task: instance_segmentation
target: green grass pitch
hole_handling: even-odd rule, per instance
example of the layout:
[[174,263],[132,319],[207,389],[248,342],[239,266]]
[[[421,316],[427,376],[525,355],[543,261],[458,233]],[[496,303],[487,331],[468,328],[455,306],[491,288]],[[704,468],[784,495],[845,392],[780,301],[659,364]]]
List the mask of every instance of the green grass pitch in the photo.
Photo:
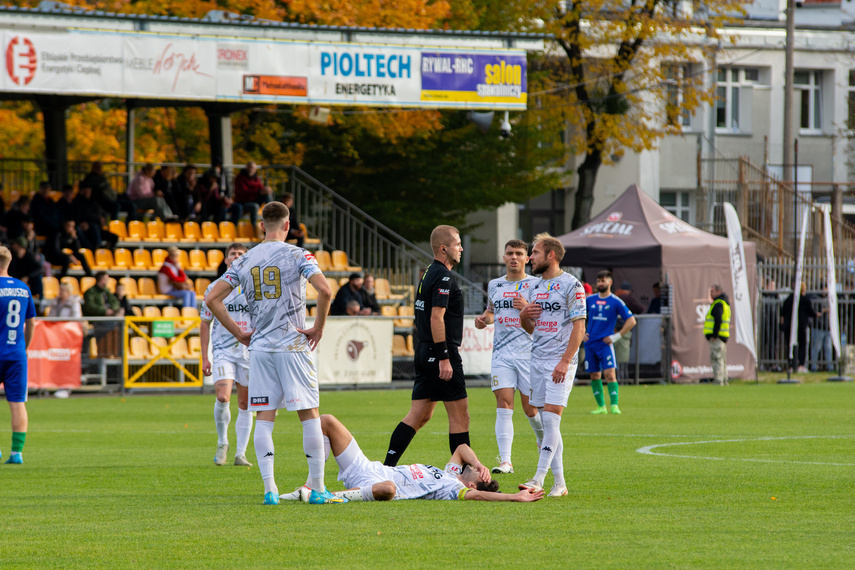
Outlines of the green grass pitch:
[[[595,403],[587,385],[574,388],[562,423],[569,496],[531,504],[434,501],[409,501],[320,506],[284,502],[277,506],[262,506],[263,489],[257,468],[214,467],[213,395],[45,398],[29,401],[30,427],[22,466],[0,465],[0,565],[15,567],[450,567],[591,567],[834,568],[855,567],[855,392],[853,384],[807,384],[795,386],[739,384],[731,386],[629,386],[620,388],[622,415],[590,416]],[[408,410],[409,392],[402,391],[322,392],[321,411],[337,415],[354,433],[369,458],[382,459],[390,432]],[[301,449],[301,429],[295,414],[282,412],[275,431],[277,483],[283,493],[304,482],[307,468]],[[487,466],[493,466],[495,404],[489,389],[470,390],[473,447]],[[444,465],[448,457],[447,420],[440,404],[433,420],[418,434],[402,461]],[[519,408],[515,415],[514,475],[499,476],[503,490],[511,491],[534,473],[536,454],[532,431]],[[7,459],[10,442],[7,406],[0,404],[0,448]],[[332,490],[341,489],[334,462],[329,460],[325,477]],[[248,457],[255,463],[251,442]]]

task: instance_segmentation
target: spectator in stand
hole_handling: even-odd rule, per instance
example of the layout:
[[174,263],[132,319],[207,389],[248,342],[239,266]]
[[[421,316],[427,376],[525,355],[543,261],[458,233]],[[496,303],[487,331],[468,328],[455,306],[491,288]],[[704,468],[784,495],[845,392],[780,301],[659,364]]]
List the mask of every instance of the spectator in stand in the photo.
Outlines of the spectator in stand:
[[330,315],[335,316],[341,316],[348,315],[348,304],[352,301],[356,301],[359,305],[358,315],[371,315],[371,309],[363,306],[362,301],[361,288],[363,284],[363,276],[359,273],[352,273],[347,284],[341,287],[336,294],[335,298],[331,305],[330,311]]
[[827,301],[827,285],[823,283],[822,293],[817,295],[809,295],[816,315],[812,325],[810,337],[810,370],[815,372],[821,369],[821,363],[824,363],[827,371],[834,371],[834,352],[830,329],[829,308]]
[[127,194],[129,199],[133,201],[135,208],[146,210],[150,209],[154,209],[156,216],[164,221],[170,221],[176,218],[163,197],[163,192],[155,191],[153,178],[154,176],[154,165],[147,162],[135,176],[130,185]]
[[235,180],[235,193],[234,202],[241,205],[243,213],[249,213],[251,225],[256,228],[259,207],[273,200],[273,194],[272,190],[269,186],[265,186],[257,171],[257,165],[251,161],[241,170]]
[[12,259],[8,271],[10,276],[19,279],[28,285],[34,297],[41,298],[43,293],[42,282],[43,273],[42,269],[43,265],[27,249],[27,242],[26,237],[20,236],[11,242]]
[[[99,161],[94,161],[89,172],[80,183],[79,187],[88,187],[92,189],[92,197],[113,220],[119,217],[120,200],[116,191],[111,186],[103,173],[103,164]],[[135,212],[130,208],[128,213],[131,220],[135,219]]]
[[[797,372],[807,372],[805,366],[807,354],[807,337],[811,320],[817,317],[810,300],[806,293],[806,282],[800,282],[800,295],[796,319],[797,335],[797,343],[793,360],[797,361]],[[784,333],[784,344],[787,348],[787,356],[789,360],[789,352],[794,293],[791,293],[783,302],[780,314],[780,323],[781,329]],[[791,362],[790,368],[796,368],[796,362]]]
[[379,304],[376,298],[375,289],[375,281],[373,275],[369,274],[365,274],[360,292],[362,306],[371,309],[371,314],[376,315],[380,314],[380,309]]
[[21,196],[10,210],[4,215],[4,224],[6,228],[7,235],[7,239],[11,242],[24,233],[23,226],[24,219],[31,219],[30,210],[31,202],[29,196]]
[[[225,211],[229,212],[231,222],[237,225],[243,212],[243,207],[234,202],[234,195],[228,175],[224,169],[221,160],[216,160],[212,166],[205,174],[205,176],[211,176],[216,181],[219,193],[220,200]],[[215,220],[219,222],[223,220]]]
[[232,205],[231,201],[221,195],[217,178],[208,171],[202,177],[196,187],[195,200],[195,210],[198,214],[199,222],[211,219],[216,223],[218,223],[225,220],[227,210]]
[[91,249],[105,246],[114,249],[120,236],[101,228],[106,224],[107,214],[92,196],[92,189],[86,186],[81,186],[74,200],[77,216],[75,220],[81,236],[85,236],[87,242],[92,245]]
[[132,308],[131,309],[130,301],[127,295],[126,289],[124,285],[120,283],[117,283],[115,289],[115,295],[120,304],[120,306],[124,312],[124,314],[129,316],[133,315]]
[[189,279],[179,263],[179,248],[172,246],[167,249],[168,255],[158,273],[158,284],[161,294],[169,295],[181,300],[184,307],[191,307],[198,308],[196,294]]
[[175,191],[175,171],[173,167],[165,165],[158,169],[153,178],[155,192],[159,192],[163,194],[164,199],[172,212],[180,217],[181,210],[176,201]]
[[347,302],[345,316],[359,316],[361,313],[361,307],[358,301],[352,299]]
[[661,297],[660,299],[661,292],[660,283],[658,282],[653,284],[653,296],[647,310],[647,314],[661,314]]
[[187,164],[183,169],[181,175],[173,182],[173,194],[175,203],[178,209],[175,213],[183,220],[190,218],[195,212],[194,197],[198,180],[196,167],[191,164]]
[[35,222],[35,228],[38,235],[49,236],[62,229],[62,219],[57,205],[50,196],[51,185],[48,181],[40,183],[38,192],[31,198],[30,212]]
[[593,290],[592,286],[588,283],[586,282],[582,282],[583,287],[586,297],[591,295],[593,294]]
[[72,294],[72,290],[70,285],[66,283],[60,283],[59,292],[58,296],[50,306],[49,317],[72,318],[78,318],[82,317],[81,297]]
[[76,222],[77,216],[76,206],[74,203],[74,187],[70,184],[66,184],[63,188],[60,200],[56,202],[56,206],[59,213],[60,217],[63,222],[69,219],[75,220]]
[[304,233],[301,229],[294,205],[294,198],[292,193],[284,193],[282,199],[282,203],[288,207],[290,214],[290,222],[287,240],[296,240],[296,245],[303,248],[305,237]]
[[[108,290],[109,275],[102,270],[95,274],[96,283],[83,294],[83,315],[89,317],[123,317],[125,313],[115,295]],[[120,322],[93,322],[90,334],[98,340],[98,354],[114,356],[120,354],[119,347],[119,332]],[[88,346],[85,339],[84,346]]]
[[[64,277],[67,273],[68,269],[71,264],[80,264],[83,270],[87,276],[91,276],[92,272],[84,256],[78,253],[82,246],[78,238],[74,220],[64,221],[61,231],[56,232],[46,241],[45,256],[50,263],[61,266],[60,277]],[[71,250],[71,254],[64,253],[62,249],[67,249]]]

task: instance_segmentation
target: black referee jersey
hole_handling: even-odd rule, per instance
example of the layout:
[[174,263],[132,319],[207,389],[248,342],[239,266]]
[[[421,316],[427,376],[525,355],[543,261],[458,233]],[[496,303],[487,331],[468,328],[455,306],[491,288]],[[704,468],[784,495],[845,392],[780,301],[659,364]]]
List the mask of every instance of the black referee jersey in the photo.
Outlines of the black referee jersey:
[[446,311],[444,317],[446,340],[447,344],[459,347],[462,341],[464,304],[462,292],[455,279],[455,274],[439,261],[435,259],[425,272],[419,285],[414,308],[414,320],[419,342],[433,343],[430,321],[433,306],[444,307]]

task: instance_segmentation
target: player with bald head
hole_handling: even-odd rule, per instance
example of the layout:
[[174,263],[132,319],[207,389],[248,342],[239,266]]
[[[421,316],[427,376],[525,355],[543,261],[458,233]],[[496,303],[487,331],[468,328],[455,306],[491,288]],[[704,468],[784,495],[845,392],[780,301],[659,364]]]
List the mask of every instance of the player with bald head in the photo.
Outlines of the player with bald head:
[[419,429],[431,419],[438,400],[444,403],[449,418],[449,444],[452,455],[460,444],[469,444],[469,421],[468,400],[462,363],[458,349],[462,341],[463,329],[463,296],[451,269],[460,262],[463,250],[458,229],[441,224],[433,230],[430,240],[435,259],[423,275],[417,290],[414,311],[414,319],[418,342],[414,359],[416,378],[414,384],[410,411],[393,431],[384,465],[395,466]]

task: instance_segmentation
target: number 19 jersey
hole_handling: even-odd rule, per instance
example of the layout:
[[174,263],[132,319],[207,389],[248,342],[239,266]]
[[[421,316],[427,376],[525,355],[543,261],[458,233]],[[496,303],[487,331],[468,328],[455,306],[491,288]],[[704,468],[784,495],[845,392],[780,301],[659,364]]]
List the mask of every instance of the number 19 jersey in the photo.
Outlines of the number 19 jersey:
[[7,277],[0,277],[0,361],[21,360],[26,360],[27,356],[24,334],[24,324],[26,319],[35,317],[35,310],[32,295],[27,285],[18,279]]
[[233,288],[241,287],[249,310],[251,326],[254,330],[249,345],[249,351],[278,352],[305,352],[309,351],[305,336],[295,330],[305,328],[306,288],[307,280],[321,271],[313,254],[304,249],[279,241],[264,241],[234,261],[229,269],[221,278]]
[[531,336],[521,327],[519,313],[513,306],[514,298],[521,297],[527,302],[531,300],[531,293],[534,286],[540,279],[526,275],[521,281],[509,281],[505,276],[490,281],[488,285],[488,309],[492,311],[494,315],[493,361],[529,360],[531,351]]
[[536,322],[532,338],[532,361],[541,360],[552,360],[560,358],[566,349],[573,326],[573,321],[586,318],[585,292],[582,284],[574,277],[566,272],[548,280],[541,279],[533,286],[530,300],[540,306],[543,312]]

